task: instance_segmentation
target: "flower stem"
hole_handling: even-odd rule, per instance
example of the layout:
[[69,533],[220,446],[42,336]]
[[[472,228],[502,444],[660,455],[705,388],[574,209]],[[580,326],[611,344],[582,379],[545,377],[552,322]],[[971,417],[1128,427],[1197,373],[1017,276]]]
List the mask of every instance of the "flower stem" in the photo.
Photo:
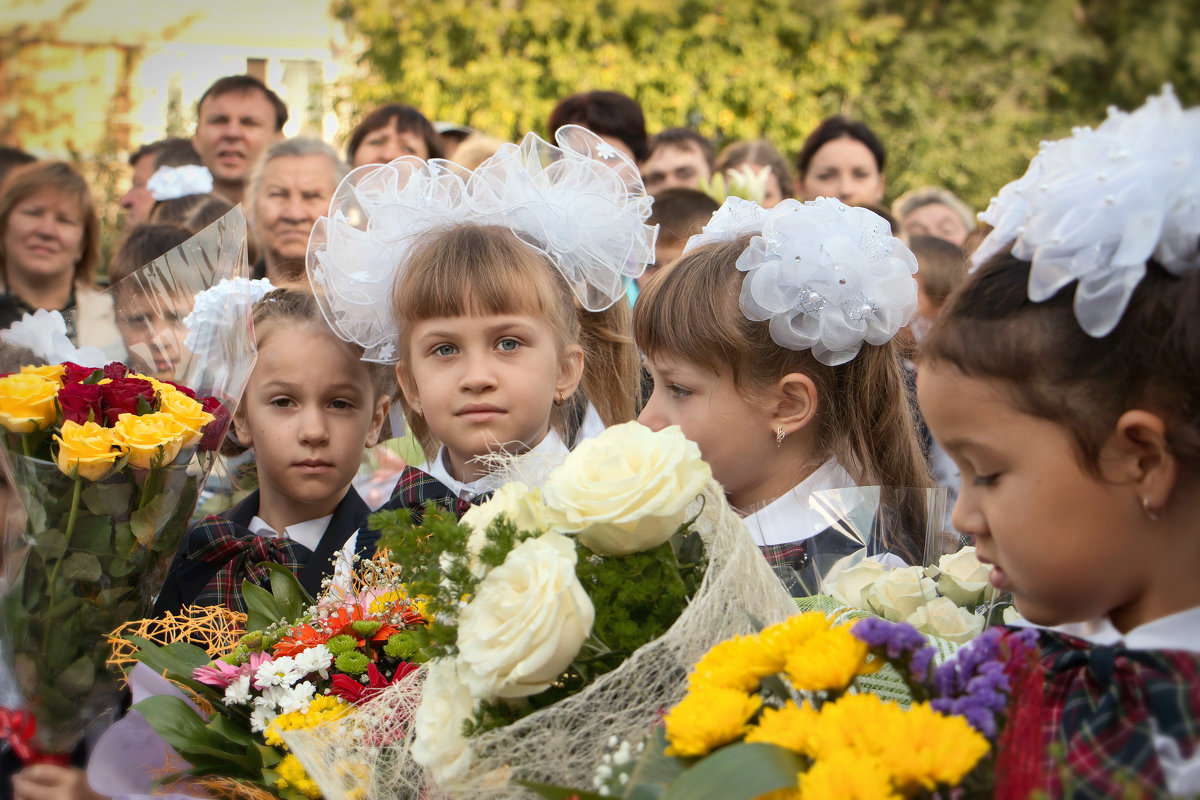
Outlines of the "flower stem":
[[[54,610],[57,592],[57,581],[63,562],[67,557],[70,543],[78,515],[80,504],[83,479],[76,477],[74,483],[74,488],[71,507],[66,528],[64,532],[65,542],[63,553],[57,560],[52,570],[49,578],[48,593],[49,600],[47,610],[51,616]],[[44,664],[46,658],[49,636],[43,636],[42,659]]]

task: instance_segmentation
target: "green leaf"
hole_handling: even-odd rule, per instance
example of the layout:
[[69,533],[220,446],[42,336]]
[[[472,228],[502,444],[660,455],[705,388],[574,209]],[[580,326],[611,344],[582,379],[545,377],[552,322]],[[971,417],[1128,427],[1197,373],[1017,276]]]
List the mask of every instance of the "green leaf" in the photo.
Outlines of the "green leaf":
[[130,526],[132,535],[141,547],[149,547],[157,534],[163,522],[164,505],[165,499],[164,495],[158,493],[144,507],[133,512],[130,518]]
[[75,552],[70,555],[63,561],[62,577],[68,580],[82,580],[95,582],[99,580],[102,574],[101,566],[97,557],[89,553]]
[[264,629],[277,622],[281,617],[281,611],[273,594],[245,579],[242,584],[242,593],[248,616],[246,624],[247,629],[251,631]]
[[636,764],[630,776],[627,800],[657,800],[685,771],[690,766],[686,760],[665,754],[667,744],[664,727],[656,727],[645,743],[645,753]]
[[101,484],[90,483],[83,491],[81,497],[89,512],[97,516],[107,516],[124,515],[129,511],[133,488],[132,484],[112,482]]
[[607,796],[581,790],[522,780],[515,780],[516,783],[549,800],[570,800],[570,798],[578,798],[578,800],[604,800]]
[[72,535],[71,546],[73,550],[93,553],[102,558],[106,558],[112,555],[113,549],[112,543],[113,535],[111,516],[95,516],[82,510],[76,521],[76,525]]
[[197,746],[211,745],[216,735],[207,729],[205,723],[196,710],[181,698],[170,695],[154,695],[138,702],[131,707],[143,716],[160,736],[182,755],[187,750]]
[[298,619],[314,601],[306,592],[293,572],[282,565],[269,562],[265,562],[259,566],[266,566],[270,571],[271,592],[275,599],[282,617],[290,621]]
[[74,661],[54,677],[54,685],[65,693],[70,694],[82,695],[90,689],[95,681],[97,667],[91,655],[84,655]]
[[800,756],[783,748],[763,743],[737,743],[721,749],[701,760],[685,772],[662,794],[662,800],[752,800],[772,791],[796,786],[798,775],[805,765]]
[[67,544],[64,533],[56,529],[49,529],[36,534],[33,543],[33,547],[44,560],[49,561],[59,558],[65,553]]

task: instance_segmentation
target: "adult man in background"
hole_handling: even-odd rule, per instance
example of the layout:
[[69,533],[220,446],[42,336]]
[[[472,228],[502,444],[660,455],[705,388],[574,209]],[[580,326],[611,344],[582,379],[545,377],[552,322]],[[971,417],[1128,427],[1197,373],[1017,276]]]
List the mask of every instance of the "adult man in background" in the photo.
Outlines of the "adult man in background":
[[213,191],[236,204],[243,200],[248,171],[268,145],[282,138],[282,128],[288,117],[288,111],[282,100],[259,80],[249,75],[223,77],[210,86],[202,96],[197,106],[197,127],[192,143],[213,176]]
[[147,221],[155,200],[147,185],[150,178],[158,168],[165,166],[180,166],[202,163],[190,139],[171,137],[142,145],[130,157],[129,162],[133,169],[131,187],[118,201],[126,213],[126,228],[130,229]]
[[711,179],[714,162],[714,148],[712,143],[695,130],[683,126],[663,130],[652,138],[648,143],[649,154],[640,166],[646,192],[653,195],[668,188],[699,189],[701,180]]

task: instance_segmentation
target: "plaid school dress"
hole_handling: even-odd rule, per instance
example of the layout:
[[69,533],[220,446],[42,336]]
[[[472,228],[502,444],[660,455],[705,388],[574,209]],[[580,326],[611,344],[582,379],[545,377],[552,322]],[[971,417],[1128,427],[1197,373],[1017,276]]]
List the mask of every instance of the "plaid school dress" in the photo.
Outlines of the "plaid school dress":
[[1171,798],[1154,734],[1173,739],[1184,762],[1200,762],[1200,654],[1178,650],[1133,650],[1120,645],[1098,645],[1053,631],[1039,630],[1037,661],[1015,671],[1014,705],[999,746],[996,798],[1024,798],[1036,790],[1048,797],[1081,800],[1116,798]]
[[[439,508],[452,512],[459,518],[471,507],[472,503],[459,498],[445,485],[427,473],[415,467],[407,466],[401,474],[389,500],[379,510],[395,510],[407,509],[414,525],[418,526],[422,523],[427,503],[432,502]],[[475,498],[475,502],[484,502],[490,494]]]
[[248,526],[258,510],[258,491],[253,493],[223,515],[207,516],[189,530],[172,564],[154,613],[178,612],[186,605],[223,605],[237,611],[246,611],[241,584],[246,580],[269,591],[270,571],[263,561],[281,565],[294,573],[307,592],[314,597],[319,593],[323,579],[333,574],[335,556],[354,532],[360,532],[355,546],[359,557],[371,557],[379,534],[364,530],[370,510],[352,486],[335,510],[315,552],[296,541],[280,537],[261,536],[251,532]]

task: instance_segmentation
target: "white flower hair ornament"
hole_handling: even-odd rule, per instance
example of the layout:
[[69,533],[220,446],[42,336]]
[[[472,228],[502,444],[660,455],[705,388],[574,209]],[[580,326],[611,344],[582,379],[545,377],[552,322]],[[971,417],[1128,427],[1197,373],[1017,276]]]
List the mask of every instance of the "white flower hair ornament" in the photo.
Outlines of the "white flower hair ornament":
[[1043,302],[1073,281],[1078,281],[1073,310],[1084,332],[1099,339],[1116,327],[1151,258],[1175,275],[1200,268],[1200,109],[1183,110],[1169,85],[1131,114],[1110,107],[1107,119],[1095,129],[1077,127],[1068,139],[1043,143],[1024,176],[1004,187],[979,218],[995,228],[973,256],[976,267],[1010,248],[1014,257],[1031,262],[1028,295],[1033,302]]
[[391,364],[397,360],[398,332],[392,308],[392,289],[408,253],[420,236],[441,226],[471,220],[474,216],[466,203],[465,169],[440,159],[427,162],[407,155],[384,165],[365,165],[350,172],[340,183],[331,201],[329,215],[318,219],[310,236],[306,269],[323,314],[337,336],[364,348],[363,360]]
[[603,311],[625,296],[625,281],[640,276],[653,258],[658,227],[644,224],[651,212],[652,198],[647,195],[636,164],[597,135],[577,125],[565,125],[555,132],[556,147],[530,131],[518,145],[505,144],[473,172],[467,186],[470,206],[484,223],[506,226],[522,241],[546,255],[567,282],[583,307],[590,311]]
[[216,360],[224,350],[226,338],[238,323],[238,307],[250,308],[275,288],[267,278],[254,280],[244,277],[236,277],[221,280],[211,287],[195,295],[192,309],[182,322],[187,331],[184,345],[194,356],[204,361]]
[[194,195],[211,193],[213,189],[213,179],[209,170],[203,165],[166,166],[159,167],[147,181],[146,187],[156,201],[164,201],[183,198]]
[[[865,208],[851,207],[829,197],[802,203],[791,198],[760,214],[759,229],[735,264],[744,273],[739,306],[749,320],[768,321],[771,337],[779,346],[794,350],[810,349],[817,361],[833,367],[854,359],[864,343],[882,346],[909,322],[917,306],[916,260],[910,250],[893,235],[886,220]],[[694,241],[730,241],[753,231],[746,230],[756,212],[731,197]]]
[[761,233],[765,224],[768,212],[758,203],[735,196],[729,196],[713,215],[708,224],[703,227],[701,233],[690,236],[683,251],[684,255],[701,246],[716,242],[732,242],[745,235],[755,235]]

